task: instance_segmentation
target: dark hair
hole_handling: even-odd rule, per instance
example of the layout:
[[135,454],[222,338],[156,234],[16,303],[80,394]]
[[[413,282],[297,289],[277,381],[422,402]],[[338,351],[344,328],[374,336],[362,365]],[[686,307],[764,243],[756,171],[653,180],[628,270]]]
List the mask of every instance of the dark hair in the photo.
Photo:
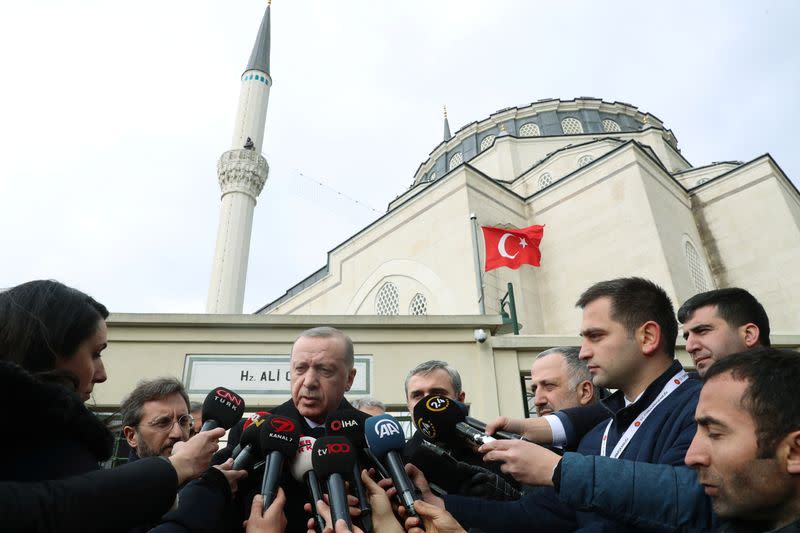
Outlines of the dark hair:
[[707,371],[704,378],[705,382],[729,372],[734,380],[749,382],[741,401],[742,407],[746,410],[754,421],[756,428],[759,458],[767,458],[773,456],[777,445],[788,433],[800,429],[800,397],[797,393],[797,385],[800,381],[800,353],[792,350],[758,347],[726,357],[714,363]]
[[96,333],[98,322],[107,318],[109,313],[105,307],[86,294],[56,281],[48,280],[37,280],[21,284],[0,293],[0,359],[13,361],[32,373],[63,380],[74,378],[55,371],[58,359],[69,359],[74,355],[81,343]]
[[635,330],[648,321],[654,321],[660,326],[661,334],[661,347],[669,355],[674,358],[678,327],[671,301],[663,289],[651,281],[636,277],[630,277],[600,282],[593,285],[582,294],[575,305],[582,308],[601,297],[608,297],[611,301],[611,318],[624,326],[630,337],[634,335]]
[[717,306],[717,315],[732,327],[739,327],[748,323],[754,323],[759,329],[759,341],[761,345],[767,347],[771,345],[769,337],[770,329],[768,316],[764,308],[753,295],[744,289],[733,287],[713,290],[697,294],[688,299],[679,309],[677,314],[679,322],[684,323],[691,318],[695,311],[700,308],[713,305]]
[[160,400],[176,393],[180,394],[186,403],[188,410],[191,414],[190,401],[186,391],[182,383],[175,378],[171,377],[164,377],[151,380],[147,380],[139,382],[133,391],[123,400],[120,409],[122,416],[122,425],[135,427],[140,423],[143,412],[143,406],[145,402]]

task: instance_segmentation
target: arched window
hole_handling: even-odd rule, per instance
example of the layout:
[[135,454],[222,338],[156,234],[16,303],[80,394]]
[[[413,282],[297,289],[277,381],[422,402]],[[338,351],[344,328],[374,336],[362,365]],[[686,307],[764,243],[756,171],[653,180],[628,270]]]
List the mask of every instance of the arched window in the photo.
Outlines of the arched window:
[[377,293],[375,303],[375,313],[378,315],[399,315],[399,295],[397,287],[392,282],[385,282]]
[[486,136],[481,140],[480,145],[480,151],[482,151],[490,147],[493,143],[495,139],[495,135],[491,134]]
[[519,137],[533,137],[541,135],[539,126],[533,122],[529,122],[522,125],[519,129]]
[[613,120],[609,119],[602,120],[602,125],[604,132],[620,132],[621,129],[618,123]]
[[412,299],[409,305],[409,315],[427,315],[427,301],[424,295],[418,292]]
[[700,179],[699,179],[696,184],[696,186],[702,185],[703,184],[709,181],[710,179],[709,177],[705,177]]
[[545,173],[541,174],[538,180],[538,190],[540,190],[548,186],[552,183],[552,179],[550,173],[548,172],[543,172]]
[[569,117],[562,120],[561,123],[563,133],[567,135],[582,134],[583,130],[582,125],[579,120]]
[[697,292],[704,292],[710,290],[711,288],[706,277],[706,271],[702,259],[692,243],[689,241],[685,241],[685,253],[687,260],[690,276],[693,284]]
[[448,166],[448,170],[451,170],[462,163],[463,163],[463,155],[461,152],[457,152],[456,154],[451,157]]
[[589,154],[588,154],[581,156],[578,160],[578,166],[579,168],[584,166],[592,162],[593,160],[593,156]]

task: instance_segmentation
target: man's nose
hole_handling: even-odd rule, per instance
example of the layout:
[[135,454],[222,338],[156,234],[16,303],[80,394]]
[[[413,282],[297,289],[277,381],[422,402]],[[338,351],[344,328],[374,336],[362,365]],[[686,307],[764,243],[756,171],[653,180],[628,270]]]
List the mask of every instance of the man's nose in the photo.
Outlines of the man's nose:
[[697,341],[697,337],[695,335],[689,334],[686,340],[686,351],[690,354],[700,349],[700,345]]
[[685,456],[685,464],[690,467],[709,466],[709,457],[704,444],[704,439],[698,431],[695,435]]
[[169,437],[178,440],[185,440],[183,430],[180,424],[175,419],[169,433]]

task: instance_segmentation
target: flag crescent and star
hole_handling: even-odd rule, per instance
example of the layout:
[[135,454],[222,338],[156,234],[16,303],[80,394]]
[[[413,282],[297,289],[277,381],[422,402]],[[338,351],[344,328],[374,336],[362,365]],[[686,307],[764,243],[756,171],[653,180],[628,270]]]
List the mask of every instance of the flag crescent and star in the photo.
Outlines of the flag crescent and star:
[[534,266],[540,266],[541,256],[539,245],[543,236],[544,225],[536,225],[519,229],[508,229],[482,226],[485,244],[486,255],[485,260],[485,272],[504,266],[515,270],[525,263]]

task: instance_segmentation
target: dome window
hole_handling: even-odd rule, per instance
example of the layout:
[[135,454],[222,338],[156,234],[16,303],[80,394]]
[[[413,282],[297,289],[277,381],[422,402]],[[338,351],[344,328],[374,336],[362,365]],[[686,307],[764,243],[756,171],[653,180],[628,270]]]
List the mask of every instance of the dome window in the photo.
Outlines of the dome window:
[[412,299],[409,306],[409,315],[427,315],[427,301],[424,295],[418,292]]
[[685,253],[687,260],[690,276],[695,289],[698,293],[710,290],[710,287],[705,273],[706,269],[700,256],[692,243],[686,240],[685,245]]
[[493,143],[495,139],[495,135],[491,134],[486,136],[481,140],[480,145],[480,151],[483,151],[489,148]]
[[588,154],[581,156],[578,160],[578,167],[580,168],[587,165],[593,161],[594,159],[592,155]]
[[579,120],[571,117],[567,117],[561,121],[562,130],[565,135],[583,134],[583,129],[582,125]]
[[450,158],[448,166],[448,170],[451,170],[462,163],[463,163],[463,154],[460,152],[458,152]]
[[522,125],[519,129],[519,137],[535,137],[541,135],[540,130],[538,125],[532,122],[529,122]]
[[602,125],[604,132],[610,132],[608,133],[616,132],[620,132],[621,129],[618,123],[613,120],[609,119],[605,119],[602,121]]
[[546,173],[541,174],[538,180],[538,190],[541,190],[550,185],[552,182],[551,174],[548,172],[544,172]]
[[399,294],[396,285],[390,282],[385,282],[377,293],[375,303],[375,311],[377,315],[399,315]]

